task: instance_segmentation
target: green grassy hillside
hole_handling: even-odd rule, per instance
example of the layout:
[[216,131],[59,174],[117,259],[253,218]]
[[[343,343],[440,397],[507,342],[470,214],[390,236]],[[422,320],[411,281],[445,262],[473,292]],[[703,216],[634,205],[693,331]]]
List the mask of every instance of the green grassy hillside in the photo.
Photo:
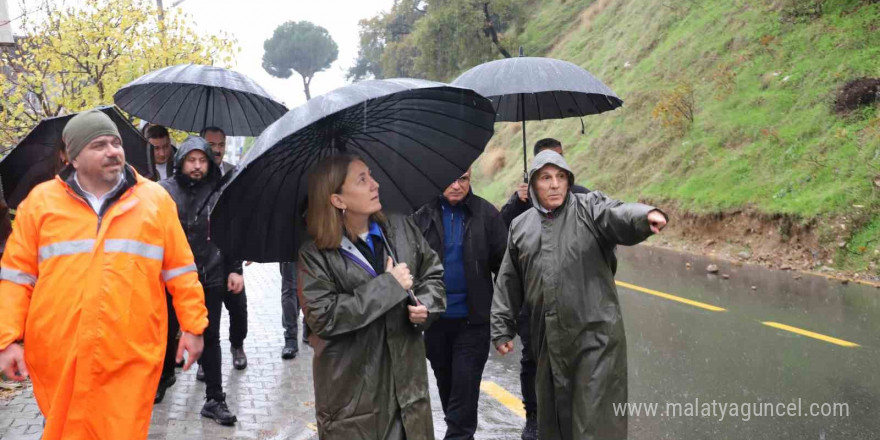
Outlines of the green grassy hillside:
[[[831,230],[830,220],[846,216],[851,227],[843,233],[848,245],[839,251],[834,264],[843,269],[862,270],[878,258],[874,250],[880,248],[880,190],[872,181],[880,175],[880,113],[876,104],[840,115],[833,108],[838,91],[848,82],[859,77],[880,77],[880,3],[867,0],[806,1],[726,0],[547,0],[531,2],[531,16],[521,37],[527,54],[560,58],[581,65],[611,87],[626,102],[621,110],[584,118],[587,134],[581,134],[581,123],[577,119],[528,123],[529,144],[544,136],[561,139],[580,183],[626,200],[650,200],[693,213],[711,213],[744,209],[770,214],[788,214],[803,221],[817,221],[830,247],[842,234]],[[477,190],[494,202],[503,202],[522,173],[519,123],[498,124],[496,137],[474,169]],[[693,103],[693,121],[680,116],[665,125],[656,117],[658,104],[680,102]],[[820,3],[821,11],[809,6]]]

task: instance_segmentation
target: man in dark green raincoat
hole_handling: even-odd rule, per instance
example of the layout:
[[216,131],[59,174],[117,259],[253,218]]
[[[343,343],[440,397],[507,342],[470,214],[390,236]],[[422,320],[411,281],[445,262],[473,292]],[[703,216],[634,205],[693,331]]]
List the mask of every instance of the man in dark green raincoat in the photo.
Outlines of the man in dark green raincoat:
[[530,194],[535,208],[521,215],[511,224],[507,251],[497,276],[491,316],[493,343],[502,355],[512,351],[517,319],[521,306],[530,310],[531,344],[537,358],[537,388],[539,437],[543,440],[602,440],[625,439],[627,435],[627,415],[615,413],[613,405],[627,402],[626,338],[614,278],[617,263],[613,250],[616,245],[636,245],[666,225],[666,215],[652,206],[614,200],[597,191],[586,194],[574,194],[569,191],[574,182],[574,175],[562,156],[547,149],[536,156],[530,173]]

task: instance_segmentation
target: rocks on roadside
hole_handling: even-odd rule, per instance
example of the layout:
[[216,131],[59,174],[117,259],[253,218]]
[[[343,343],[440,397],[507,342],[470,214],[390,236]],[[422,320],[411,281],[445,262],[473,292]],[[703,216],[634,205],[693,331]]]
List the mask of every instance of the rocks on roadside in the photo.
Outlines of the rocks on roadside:
[[790,265],[786,264],[782,264],[779,269],[783,271],[788,271],[792,269]]
[[726,280],[730,278],[730,275],[728,274],[722,274],[721,277]]
[[745,260],[750,258],[751,256],[752,255],[748,252],[742,251],[744,252],[739,252],[737,255],[739,258]]
[[755,285],[751,286],[751,290],[755,291],[757,290],[757,286],[753,286]]
[[719,272],[719,270],[718,266],[714,264],[711,264],[706,267],[706,271],[709,273],[715,274]]

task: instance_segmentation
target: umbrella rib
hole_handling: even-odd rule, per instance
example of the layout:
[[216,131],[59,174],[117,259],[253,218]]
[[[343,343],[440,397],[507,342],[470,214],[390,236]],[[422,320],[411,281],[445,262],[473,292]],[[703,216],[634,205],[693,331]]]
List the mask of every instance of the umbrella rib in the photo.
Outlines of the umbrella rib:
[[[269,116],[268,107],[261,102],[252,94],[248,93],[244,93],[243,96],[247,101],[252,106],[261,125],[260,129],[264,129],[272,123],[268,122],[264,116]],[[259,134],[259,132],[251,131],[250,134],[255,135]],[[249,129],[253,129],[249,122]],[[260,108],[262,105],[262,109]]]
[[[157,112],[154,113],[155,117],[162,113],[165,108],[171,101],[171,99],[167,99],[162,105]],[[172,128],[175,128],[171,124],[176,118],[177,114],[184,105],[180,105],[175,112],[174,117],[169,121],[172,121],[164,124]],[[177,93],[181,86],[180,84],[173,83],[169,85],[177,86],[177,89],[173,92]],[[149,121],[152,122],[154,121]]]
[[[407,157],[399,152],[383,141],[367,134],[363,134],[374,141],[383,145],[415,169],[419,169],[414,163],[407,159]],[[456,168],[460,168],[459,166],[451,161],[443,155],[430,148],[422,142],[405,135],[395,133],[398,135],[406,138],[418,144],[442,158],[451,165]],[[438,188],[443,188],[435,182],[431,181],[434,186]],[[350,138],[356,145],[360,146],[354,138]]]
[[564,119],[565,117],[566,116],[561,116],[565,114],[559,102],[557,97],[556,92],[551,92],[550,94],[555,102],[560,115],[560,119]]
[[585,113],[580,106],[577,100],[577,98],[574,92],[567,92],[570,94],[573,101],[578,110],[578,112],[581,116],[585,116],[591,113]]
[[[186,103],[192,93],[197,87],[193,87],[195,88],[189,90],[186,95],[181,104],[177,109],[175,113],[173,118],[171,118],[171,122],[167,125],[170,127],[175,128],[174,125],[177,125],[176,122],[181,110],[184,108],[184,103]],[[189,130],[183,129],[187,131]]]
[[505,101],[505,95],[498,95],[498,100],[497,105],[494,101],[493,104],[493,109],[495,112],[495,122],[498,122],[498,119],[500,115],[501,110]]
[[[232,92],[231,95],[241,111],[242,116],[244,117],[244,121],[248,131],[249,131],[251,125],[248,117],[248,113],[239,98],[238,94],[244,92]],[[234,119],[232,114],[229,100],[227,100],[227,110],[229,113],[230,120],[230,124],[234,130],[235,126]]]
[[[448,136],[476,150],[482,151],[483,149],[468,142],[468,140],[464,140],[452,134],[438,130],[432,126],[424,124],[416,120],[398,118],[394,118],[390,115],[383,118],[392,121],[398,121],[420,126]],[[460,122],[464,122],[469,124],[478,129],[482,129],[484,128],[467,120],[451,117],[450,118]],[[442,113],[426,110],[414,110],[417,111],[422,111],[446,117],[447,115]],[[392,113],[398,113],[402,110],[408,110],[406,109],[395,109]],[[374,118],[374,121],[379,121],[379,118]],[[378,125],[374,123],[373,126]]]
[[541,107],[539,96],[537,93],[531,93],[533,94],[529,94],[535,99],[536,107],[538,115],[538,120],[541,121],[543,120],[542,116]]
[[[302,167],[298,166],[297,161],[302,156],[304,165],[312,155],[294,155],[292,161],[283,163],[278,165],[273,173],[272,173],[274,177],[280,171],[282,175],[280,181],[276,187],[277,189],[271,199],[277,202],[287,179],[295,173],[290,172],[298,168],[305,169],[308,167]],[[273,216],[269,223],[269,227],[271,228],[275,221]],[[299,180],[297,180],[297,187],[299,183]],[[298,194],[295,191],[294,194]]]
[[[132,114],[140,113],[144,106],[145,106],[155,97],[161,93],[165,89],[168,84],[147,84],[147,92],[154,92],[147,97],[143,102],[137,109],[130,112]],[[132,94],[134,93],[134,89],[130,89]],[[134,101],[134,96],[130,101]]]
[[[371,158],[388,178],[410,207],[413,207],[414,203],[410,199],[402,190],[400,185],[396,182],[391,173],[387,171],[380,161],[376,160],[376,159],[368,150],[364,148],[355,140],[351,139],[352,141],[363,153]],[[435,182],[430,182],[433,184]],[[381,141],[378,142],[382,143]]]
[[[435,97],[413,96],[402,96],[391,99],[382,99],[387,97],[376,98],[367,102],[372,102],[379,106],[384,104],[386,108],[378,108],[378,111],[389,111],[398,112],[404,110],[416,111],[436,114],[447,118],[466,123],[475,127],[482,128],[480,125],[473,123],[470,119],[460,118],[448,113],[443,113],[427,108],[423,109],[415,107],[411,108],[403,107],[401,103],[412,101],[440,102],[462,107],[478,112],[483,112],[478,107],[459,103],[453,101],[440,99]],[[376,112],[375,108],[371,111]],[[494,115],[494,107],[492,112]],[[356,105],[362,105],[362,103]]]
[[[264,180],[270,181],[274,179],[269,178],[276,175],[279,171],[284,175],[280,184],[274,186],[278,189],[270,199],[277,202],[279,195],[284,187],[284,183],[288,177],[295,174],[292,170],[301,169],[305,172],[298,174],[302,177],[305,173],[320,156],[320,152],[321,148],[312,147],[313,143],[309,143],[308,150],[317,150],[317,154],[300,154],[291,156],[292,161],[277,165],[271,175]],[[301,178],[295,180],[297,185],[294,190],[295,198],[298,199],[298,193],[301,183]],[[275,217],[270,217],[268,228],[271,230],[276,221]],[[274,238],[268,235],[265,239],[269,248]],[[299,206],[294,206],[294,214],[299,213]],[[295,199],[295,204],[299,201]]]
[[[199,93],[198,100],[195,105],[191,120],[188,125],[190,129],[196,126],[196,122],[198,115],[202,113],[198,110],[202,107],[203,102],[205,106],[205,111],[207,111],[207,96],[203,93]],[[195,86],[194,89],[203,90]]]
[[596,113],[593,114],[599,114],[604,112],[599,105],[597,105],[596,101],[593,97],[593,94],[587,94],[587,96],[590,101],[593,105],[593,106],[596,110]]
[[[442,113],[434,110],[428,109],[411,108],[396,106],[393,111],[397,112],[404,110],[409,110],[430,113],[440,115],[457,121],[466,123],[477,128],[482,128],[479,124],[473,123],[470,119],[460,118],[448,113]],[[486,113],[474,106],[451,103],[454,105],[458,105],[474,111],[475,112]],[[402,102],[412,100],[437,101],[435,99],[431,100],[424,98],[406,98],[395,101],[398,102]],[[493,114],[495,113],[493,108]]]
[[[395,135],[400,136],[420,145],[422,147],[438,156],[448,163],[458,168],[458,165],[451,161],[444,155],[436,151],[422,142],[410,136],[403,134],[399,133],[395,133]],[[361,132],[359,134],[367,137],[372,140],[380,143],[396,153],[398,155],[406,160],[404,155],[391,148],[391,146],[368,133]],[[348,139],[355,140],[353,136]],[[413,164],[407,160],[408,163]]]

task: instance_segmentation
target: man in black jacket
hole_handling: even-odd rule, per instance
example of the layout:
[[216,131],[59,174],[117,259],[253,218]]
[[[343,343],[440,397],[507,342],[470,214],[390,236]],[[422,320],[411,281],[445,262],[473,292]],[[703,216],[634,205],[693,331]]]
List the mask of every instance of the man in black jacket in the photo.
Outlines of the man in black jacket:
[[[243,345],[248,332],[247,311],[247,301],[246,292],[242,292],[234,294],[228,292],[223,298],[223,302],[229,314],[229,338],[234,367],[239,370],[247,368],[247,359]],[[200,135],[207,143],[212,154],[211,159],[218,167],[220,177],[235,169],[233,165],[223,160],[226,149],[226,134],[221,128],[212,126],[201,130]]]
[[482,373],[489,354],[489,317],[493,293],[493,273],[498,272],[506,247],[507,229],[497,209],[487,201],[473,194],[470,189],[470,169],[445,190],[442,196],[424,206],[412,216],[427,241],[443,262],[447,302],[446,312],[425,332],[426,353],[435,374],[447,425],[446,439],[472,439],[477,427],[477,413]]
[[[522,341],[521,375],[521,390],[527,417],[527,422],[522,434],[522,440],[532,440],[537,439],[537,400],[535,388],[535,379],[537,367],[530,345],[529,317],[527,308],[523,308],[518,320],[518,333]],[[529,183],[520,183],[506,204],[502,207],[501,212],[505,225],[509,228],[514,219],[534,207],[529,197]],[[533,152],[535,156],[543,150],[551,150],[564,156],[561,142],[552,138],[545,138],[536,142]],[[589,189],[576,184],[571,187],[571,193],[590,193]]]
[[[209,239],[209,213],[217,198],[213,191],[220,177],[219,169],[212,159],[212,153],[206,141],[202,137],[190,136],[180,146],[174,159],[176,171],[174,176],[159,182],[169,193],[177,205],[179,218],[194,255],[200,281],[204,288],[209,324],[204,334],[205,346],[198,371],[203,372],[206,385],[206,402],[201,411],[202,416],[213,419],[223,425],[233,426],[238,419],[228,409],[222,387],[220,337],[220,324],[223,298],[229,290],[234,294],[240,294],[243,289],[243,282],[241,262],[225,259],[220,250]],[[165,373],[170,370],[173,379],[173,358],[166,357],[165,366],[157,395],[164,392],[169,380]],[[167,352],[174,352],[170,346]]]

